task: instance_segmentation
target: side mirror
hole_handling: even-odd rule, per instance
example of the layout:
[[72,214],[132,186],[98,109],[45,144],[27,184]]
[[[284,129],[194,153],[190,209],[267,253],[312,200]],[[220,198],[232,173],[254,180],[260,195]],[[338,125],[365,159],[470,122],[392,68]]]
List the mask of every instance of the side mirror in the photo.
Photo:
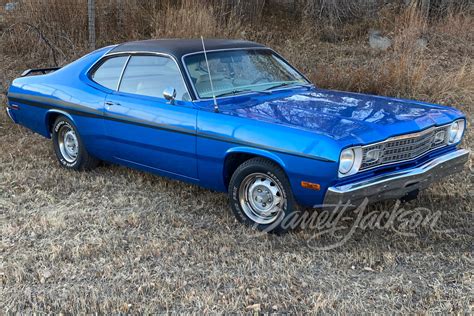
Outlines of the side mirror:
[[168,87],[163,91],[163,95],[166,100],[169,101],[170,104],[174,104],[174,103],[176,96],[176,89],[175,89],[172,87]]

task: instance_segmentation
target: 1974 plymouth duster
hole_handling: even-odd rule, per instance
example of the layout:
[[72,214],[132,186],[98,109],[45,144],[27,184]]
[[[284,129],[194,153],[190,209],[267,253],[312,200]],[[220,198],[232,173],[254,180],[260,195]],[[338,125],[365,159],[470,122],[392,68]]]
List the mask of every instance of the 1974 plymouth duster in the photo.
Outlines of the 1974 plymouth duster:
[[355,205],[366,198],[373,201],[411,197],[434,181],[460,170],[468,159],[469,151],[457,148],[465,129],[465,116],[459,111],[450,107],[409,100],[319,89],[273,50],[254,42],[230,40],[205,40],[181,40],[149,40],[121,44],[97,50],[61,68],[30,69],[14,80],[8,92],[7,112],[12,120],[52,140],[55,153],[61,165],[74,171],[95,168],[100,160],[107,161],[190,182],[215,190],[228,192],[232,209],[238,220],[266,231],[283,232],[288,228],[281,225],[283,219],[293,216],[300,206],[325,207],[348,201]]

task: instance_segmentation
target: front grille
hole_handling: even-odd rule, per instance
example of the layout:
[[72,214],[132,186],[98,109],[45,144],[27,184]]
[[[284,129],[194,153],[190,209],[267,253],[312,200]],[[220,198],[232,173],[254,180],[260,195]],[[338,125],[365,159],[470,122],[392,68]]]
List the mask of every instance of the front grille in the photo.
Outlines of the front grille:
[[448,126],[435,127],[418,133],[404,135],[392,138],[382,142],[362,147],[362,162],[359,170],[364,170],[383,165],[414,159],[432,150],[443,147],[447,145],[449,124]]

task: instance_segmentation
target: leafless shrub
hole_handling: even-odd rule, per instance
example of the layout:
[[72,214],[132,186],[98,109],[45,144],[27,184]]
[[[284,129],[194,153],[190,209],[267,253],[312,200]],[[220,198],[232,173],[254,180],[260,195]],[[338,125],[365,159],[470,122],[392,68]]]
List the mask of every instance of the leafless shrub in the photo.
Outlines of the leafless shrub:
[[51,64],[55,62],[62,63],[74,56],[78,53],[82,53],[87,41],[87,12],[86,1],[66,2],[58,0],[26,0],[19,3],[18,7],[5,15],[5,23],[7,26],[3,31],[1,35],[2,44],[1,49],[2,53],[6,55],[21,56],[35,56],[38,60],[47,61]]
[[385,2],[377,0],[306,0],[303,7],[302,7],[304,14],[312,19],[319,20],[323,19],[330,22],[332,24],[337,24],[348,19],[356,17],[369,17],[374,15],[377,8],[378,8]]

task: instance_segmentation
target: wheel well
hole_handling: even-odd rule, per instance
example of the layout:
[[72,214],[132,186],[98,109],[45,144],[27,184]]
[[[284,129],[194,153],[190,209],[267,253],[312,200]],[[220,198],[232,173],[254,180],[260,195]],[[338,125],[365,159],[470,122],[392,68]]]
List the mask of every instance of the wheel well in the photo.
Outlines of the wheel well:
[[231,178],[236,169],[243,163],[248,160],[254,158],[259,157],[265,159],[266,159],[275,163],[279,166],[281,167],[280,164],[273,160],[264,156],[259,155],[255,154],[245,153],[230,153],[226,158],[224,164],[224,183],[227,189]]
[[47,130],[51,136],[51,134],[53,129],[53,125],[55,121],[56,121],[58,117],[62,115],[61,113],[51,112],[53,113],[48,113],[46,119],[46,124]]

